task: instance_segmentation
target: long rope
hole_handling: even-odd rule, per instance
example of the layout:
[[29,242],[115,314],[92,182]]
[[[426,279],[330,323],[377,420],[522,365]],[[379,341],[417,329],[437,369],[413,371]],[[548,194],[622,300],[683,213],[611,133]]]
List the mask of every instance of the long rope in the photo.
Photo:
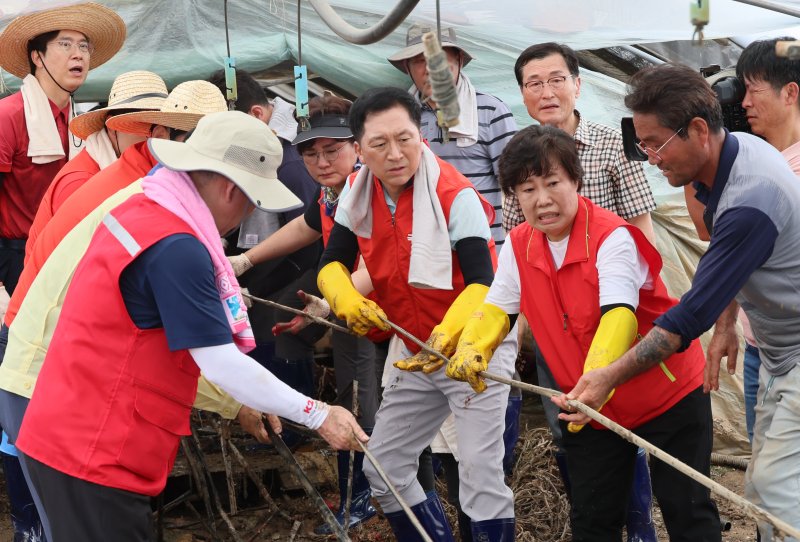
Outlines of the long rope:
[[[572,408],[586,415],[633,444],[644,449],[653,457],[662,461],[709,489],[714,493],[740,506],[746,514],[758,521],[770,523],[776,528],[778,536],[789,536],[800,540],[800,530],[767,511],[741,497],[732,491],[699,472],[600,413],[578,400],[570,400],[566,403]],[[485,371],[479,374],[487,379],[512,386],[545,397],[561,396],[561,392],[511,379]],[[396,332],[409,340],[427,352],[449,364],[449,358],[435,350],[401,327],[385,318],[384,322]],[[317,318],[292,308],[272,302],[268,303],[288,312],[301,314],[313,319]],[[319,324],[344,329],[319,317]],[[389,479],[382,477],[387,483]],[[351,331],[347,330],[348,333],[355,334]],[[368,453],[367,457],[373,460]],[[393,494],[397,495],[393,489]]]
[[[566,403],[572,408],[586,415],[593,420],[599,423],[635,445],[644,449],[652,456],[664,462],[719,495],[742,507],[746,513],[758,521],[767,522],[776,527],[778,536],[785,535],[800,539],[800,530],[787,523],[776,516],[741,497],[732,491],[699,472],[600,413],[583,403],[576,400],[570,400]],[[546,397],[560,396],[561,392],[507,378],[484,371],[479,374],[487,379],[519,388]],[[407,331],[388,320],[383,319],[391,328],[429,353],[449,364],[449,359],[441,353],[430,348],[424,343]]]

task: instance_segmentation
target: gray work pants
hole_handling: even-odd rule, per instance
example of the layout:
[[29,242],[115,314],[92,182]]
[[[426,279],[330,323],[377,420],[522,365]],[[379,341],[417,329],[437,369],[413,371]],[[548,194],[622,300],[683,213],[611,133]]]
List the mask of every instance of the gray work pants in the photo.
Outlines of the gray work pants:
[[[450,379],[442,368],[429,376],[421,372],[395,371],[384,391],[383,400],[376,416],[376,426],[368,446],[404,500],[411,506],[421,503],[426,497],[416,478],[420,453],[432,440],[445,419],[452,412],[455,418],[459,456],[460,501],[462,510],[475,521],[514,517],[513,493],[505,484],[502,463],[504,453],[503,434],[509,389],[508,385],[486,380],[487,390],[477,395],[468,384]],[[513,375],[517,350],[516,325],[496,351],[488,367],[488,371],[508,378]],[[400,511],[401,507],[372,465],[365,462],[364,468],[374,494],[385,513]],[[403,357],[412,355],[405,346]]]
[[[794,366],[788,373],[778,376],[769,375],[763,364],[760,368],[751,459],[745,475],[745,497],[751,502],[765,509],[794,527],[800,529],[800,364]],[[761,540],[765,542],[776,540],[772,526],[765,522],[759,524]],[[785,542],[797,542],[794,537],[786,537]]]

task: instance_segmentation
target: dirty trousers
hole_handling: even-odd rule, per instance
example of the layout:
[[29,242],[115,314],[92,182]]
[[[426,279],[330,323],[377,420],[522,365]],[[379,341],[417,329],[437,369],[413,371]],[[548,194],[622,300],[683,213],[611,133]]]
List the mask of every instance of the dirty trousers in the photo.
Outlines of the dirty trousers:
[[[416,477],[420,452],[430,444],[439,428],[450,413],[454,413],[459,454],[460,503],[463,511],[474,521],[514,517],[513,493],[505,484],[502,463],[504,453],[503,436],[509,386],[487,380],[487,390],[477,395],[467,383],[449,379],[443,367],[430,375],[419,372],[394,371],[384,391],[383,401],[376,415],[376,425],[368,447],[409,507],[421,503],[426,497]],[[488,371],[511,379],[517,350],[516,325],[496,351],[488,367]],[[398,512],[401,507],[372,465],[365,460],[364,469],[374,493],[384,512]],[[404,345],[402,354],[395,360],[412,355]]]
[[[763,364],[760,368],[751,459],[745,475],[745,497],[751,502],[762,507],[796,528],[800,528],[800,364],[795,365],[787,374],[777,376],[769,375]],[[777,540],[772,526],[765,522],[759,524],[761,540],[767,542]],[[794,537],[786,537],[785,542],[798,542]]]

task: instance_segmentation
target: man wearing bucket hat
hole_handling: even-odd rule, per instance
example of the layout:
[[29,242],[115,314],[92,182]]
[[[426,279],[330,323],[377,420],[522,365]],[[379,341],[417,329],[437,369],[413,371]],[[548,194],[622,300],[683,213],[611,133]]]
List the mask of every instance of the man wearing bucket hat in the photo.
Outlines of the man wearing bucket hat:
[[29,232],[29,238],[26,247],[26,253],[30,251],[33,243],[40,232],[64,201],[94,175],[114,162],[130,146],[147,138],[147,132],[129,133],[110,129],[105,126],[107,118],[130,112],[159,110],[168,94],[164,81],[156,74],[148,71],[138,70],[125,73],[117,77],[112,85],[107,106],[93,110],[73,118],[69,126],[71,132],[85,142],[84,149],[59,171],[44,194]]
[[116,13],[96,3],[83,3],[24,14],[13,20],[0,35],[0,68],[24,80],[20,91],[0,101],[0,232],[0,278],[9,293],[13,293],[22,265],[25,240],[40,201],[51,180],[71,156],[77,152],[76,141],[68,144],[68,124],[72,115],[71,96],[83,83],[89,70],[105,63],[120,49],[126,34],[125,24]]
[[[16,444],[28,456],[32,481],[42,499],[53,528],[53,542],[80,540],[89,542],[109,540],[134,541],[153,540],[149,497],[163,490],[182,435],[189,434],[189,415],[200,372],[258,411],[273,412],[315,429],[338,450],[355,447],[354,439],[368,440],[348,411],[301,396],[243,353],[255,346],[236,280],[218,238],[236,227],[254,207],[281,212],[301,202],[275,178],[282,154],[277,138],[263,123],[241,112],[227,111],[206,116],[186,142],[149,139],[150,150],[164,166],[142,180],[143,193],[133,195],[106,215],[74,274],[47,358]],[[85,412],[104,413],[88,421]]]
[[413,84],[409,90],[422,104],[422,134],[427,140],[432,151],[450,163],[471,181],[480,194],[490,202],[497,211],[491,230],[498,247],[502,246],[505,235],[502,228],[502,200],[497,177],[497,159],[517,129],[512,113],[505,103],[493,96],[476,91],[467,75],[462,71],[474,58],[457,41],[455,30],[451,28],[441,28],[441,44],[446,54],[456,87],[460,109],[459,124],[449,129],[449,140],[445,142],[443,130],[437,124],[436,112],[437,104],[432,100],[431,89],[422,40],[424,34],[436,31],[436,26],[414,23],[407,31],[406,46],[387,59],[393,66],[411,77]]

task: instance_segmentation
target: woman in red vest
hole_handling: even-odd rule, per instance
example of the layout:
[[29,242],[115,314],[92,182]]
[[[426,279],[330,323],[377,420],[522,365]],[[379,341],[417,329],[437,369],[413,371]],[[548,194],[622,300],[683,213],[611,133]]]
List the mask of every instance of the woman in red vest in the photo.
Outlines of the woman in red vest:
[[[583,373],[612,363],[653,327],[653,320],[674,304],[659,276],[662,265],[660,255],[639,230],[578,194],[583,174],[573,138],[555,127],[531,126],[519,132],[507,146],[500,160],[500,182],[505,193],[518,196],[526,221],[511,231],[499,257],[497,274],[484,303],[465,327],[447,370],[448,377],[469,382],[477,392],[486,387],[479,373],[487,368],[495,347],[501,341],[509,316],[523,312],[558,384],[565,393],[570,391]],[[712,431],[710,400],[702,391],[704,357],[697,340],[688,349],[665,360],[613,390],[603,407],[604,414],[705,474],[709,474]],[[620,540],[638,448],[593,422],[586,427],[567,423],[561,413],[568,468],[571,475],[571,521],[574,541]],[[671,541],[720,540],[718,514],[707,489],[672,470],[657,459],[650,460],[653,485]]]

